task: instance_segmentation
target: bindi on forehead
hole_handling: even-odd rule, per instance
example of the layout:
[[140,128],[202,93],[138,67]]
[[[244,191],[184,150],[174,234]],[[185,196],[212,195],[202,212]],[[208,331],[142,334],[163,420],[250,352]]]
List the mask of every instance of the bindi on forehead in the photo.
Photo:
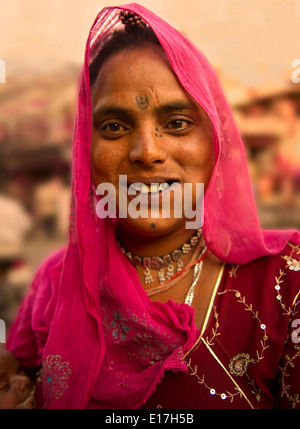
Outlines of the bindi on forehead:
[[146,110],[148,108],[149,104],[149,100],[147,95],[142,95],[144,96],[137,96],[135,97],[137,106],[141,110]]

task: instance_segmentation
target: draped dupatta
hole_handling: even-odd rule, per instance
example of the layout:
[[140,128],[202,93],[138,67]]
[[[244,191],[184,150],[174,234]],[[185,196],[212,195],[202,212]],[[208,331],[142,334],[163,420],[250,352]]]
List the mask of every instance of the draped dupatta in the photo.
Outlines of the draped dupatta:
[[[243,264],[265,255],[279,253],[289,241],[299,242],[300,234],[295,231],[262,231],[259,224],[243,146],[229,107],[212,66],[201,51],[183,35],[150,11],[136,3],[124,6],[104,8],[98,15],[91,29],[86,46],[85,60],[79,82],[78,103],[73,144],[72,198],[69,241],[66,251],[43,265],[34,283],[29,306],[29,297],[23,306],[23,314],[28,306],[31,316],[30,328],[38,340],[37,359],[43,362],[43,394],[46,408],[86,408],[94,396],[102,407],[138,408],[147,400],[167,370],[187,371],[182,356],[192,346],[197,335],[193,317],[193,309],[184,304],[151,302],[139,282],[137,274],[117,246],[114,233],[115,220],[97,218],[91,176],[90,154],[92,110],[89,77],[89,65],[109,33],[123,26],[118,17],[121,9],[137,13],[150,25],[160,42],[180,83],[206,112],[212,122],[215,148],[215,167],[205,194],[205,206],[203,232],[208,248],[222,260],[230,263]],[[10,343],[12,349],[17,349],[20,359],[26,360],[28,349],[16,346],[19,328],[13,328]]]

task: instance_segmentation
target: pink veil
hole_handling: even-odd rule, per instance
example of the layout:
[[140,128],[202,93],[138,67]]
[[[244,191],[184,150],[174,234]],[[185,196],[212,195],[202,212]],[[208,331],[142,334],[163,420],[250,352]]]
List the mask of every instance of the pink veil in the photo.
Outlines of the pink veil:
[[[172,67],[182,85],[204,109],[210,118],[213,125],[215,140],[216,162],[215,169],[205,196],[204,233],[207,245],[220,259],[233,263],[245,263],[264,255],[279,253],[285,246],[288,240],[299,240],[300,233],[296,231],[262,231],[258,222],[256,208],[248,171],[243,145],[232,116],[231,110],[224,96],[218,80],[212,67],[202,52],[185,37],[161,19],[140,5],[134,3],[119,7],[138,13],[153,29],[168,57]],[[118,20],[119,8],[114,8],[106,8],[97,17],[91,30],[86,53],[86,68],[90,58],[94,55],[93,47],[113,29],[121,24]],[[88,94],[88,81],[85,80],[86,94]],[[91,45],[91,53],[88,52]],[[85,71],[87,77],[87,67]]]
[[[33,285],[31,295],[23,305],[19,318],[11,332],[10,347],[28,366],[43,360],[44,375],[44,392],[47,408],[85,408],[96,389],[97,380],[104,385],[110,382],[109,375],[103,372],[109,356],[113,356],[108,332],[112,331],[116,337],[122,331],[132,346],[129,334],[131,327],[137,331],[143,325],[145,335],[155,335],[163,342],[174,345],[161,353],[161,361],[151,366],[149,356],[143,356],[144,366],[138,370],[136,365],[128,359],[128,367],[123,368],[123,374],[127,373],[131,383],[124,376],[121,381],[128,386],[118,399],[127,408],[138,408],[147,400],[166,370],[185,371],[181,355],[191,347],[195,339],[196,331],[192,316],[193,309],[184,305],[153,303],[149,300],[139,284],[136,272],[118,249],[114,236],[114,221],[109,219],[100,220],[96,217],[94,195],[91,183],[90,150],[91,132],[91,105],[88,65],[100,43],[108,33],[122,25],[118,18],[120,8],[136,12],[151,26],[165,51],[180,82],[208,114],[213,125],[216,154],[215,168],[205,195],[205,207],[203,231],[208,248],[221,259],[228,262],[242,264],[264,255],[280,253],[288,241],[299,242],[300,234],[296,231],[262,231],[259,225],[242,142],[235,125],[231,112],[212,67],[203,54],[185,37],[161,19],[140,5],[132,4],[124,6],[104,8],[98,15],[92,27],[86,46],[85,61],[79,84],[78,106],[73,144],[72,201],[69,243],[65,253],[53,257],[42,266]],[[37,339],[36,361],[29,357],[25,339],[31,337],[21,326],[27,322],[26,309],[30,305],[32,317],[31,323]],[[101,293],[106,294],[106,303],[112,303],[123,314],[122,318],[101,301]],[[115,354],[114,359],[118,368],[123,364]],[[105,311],[111,315],[111,322],[106,324]],[[21,334],[23,338],[22,345],[18,344]]]

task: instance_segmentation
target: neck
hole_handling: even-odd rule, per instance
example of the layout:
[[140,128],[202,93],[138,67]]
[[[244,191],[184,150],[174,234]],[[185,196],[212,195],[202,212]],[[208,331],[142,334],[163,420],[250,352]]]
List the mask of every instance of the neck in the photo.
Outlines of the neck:
[[185,227],[162,234],[145,235],[138,232],[134,232],[125,228],[121,225],[118,225],[118,231],[121,242],[125,248],[133,253],[142,257],[147,256],[151,257],[154,256],[160,256],[172,252],[186,242],[195,234],[195,230],[187,229]]

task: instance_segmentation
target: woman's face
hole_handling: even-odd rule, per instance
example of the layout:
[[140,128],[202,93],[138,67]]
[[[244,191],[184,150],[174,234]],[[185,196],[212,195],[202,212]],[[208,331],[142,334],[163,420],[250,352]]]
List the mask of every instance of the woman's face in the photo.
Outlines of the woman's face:
[[[211,123],[207,115],[183,88],[172,70],[164,53],[159,47],[150,45],[145,47],[119,52],[108,59],[104,64],[92,89],[93,123],[91,157],[93,181],[96,187],[101,183],[111,183],[116,189],[116,207],[119,214],[119,197],[124,195],[124,188],[118,184],[120,175],[126,176],[127,184],[125,202],[127,213],[120,221],[126,228],[145,235],[170,232],[185,224],[184,209],[184,184],[193,184],[192,203],[196,208],[196,183],[202,183],[207,187],[214,165],[214,153]],[[178,200],[174,196],[182,194],[182,216],[174,212],[174,200],[178,206]],[[162,209],[162,199],[169,194],[170,210],[168,216]],[[132,207],[140,210],[144,217],[134,218],[130,216]],[[127,195],[128,187],[134,183],[140,183],[139,187],[134,187],[134,195]],[[137,207],[133,203],[140,194],[140,203]],[[171,189],[161,183],[173,184]],[[121,212],[125,213],[123,204]]]

